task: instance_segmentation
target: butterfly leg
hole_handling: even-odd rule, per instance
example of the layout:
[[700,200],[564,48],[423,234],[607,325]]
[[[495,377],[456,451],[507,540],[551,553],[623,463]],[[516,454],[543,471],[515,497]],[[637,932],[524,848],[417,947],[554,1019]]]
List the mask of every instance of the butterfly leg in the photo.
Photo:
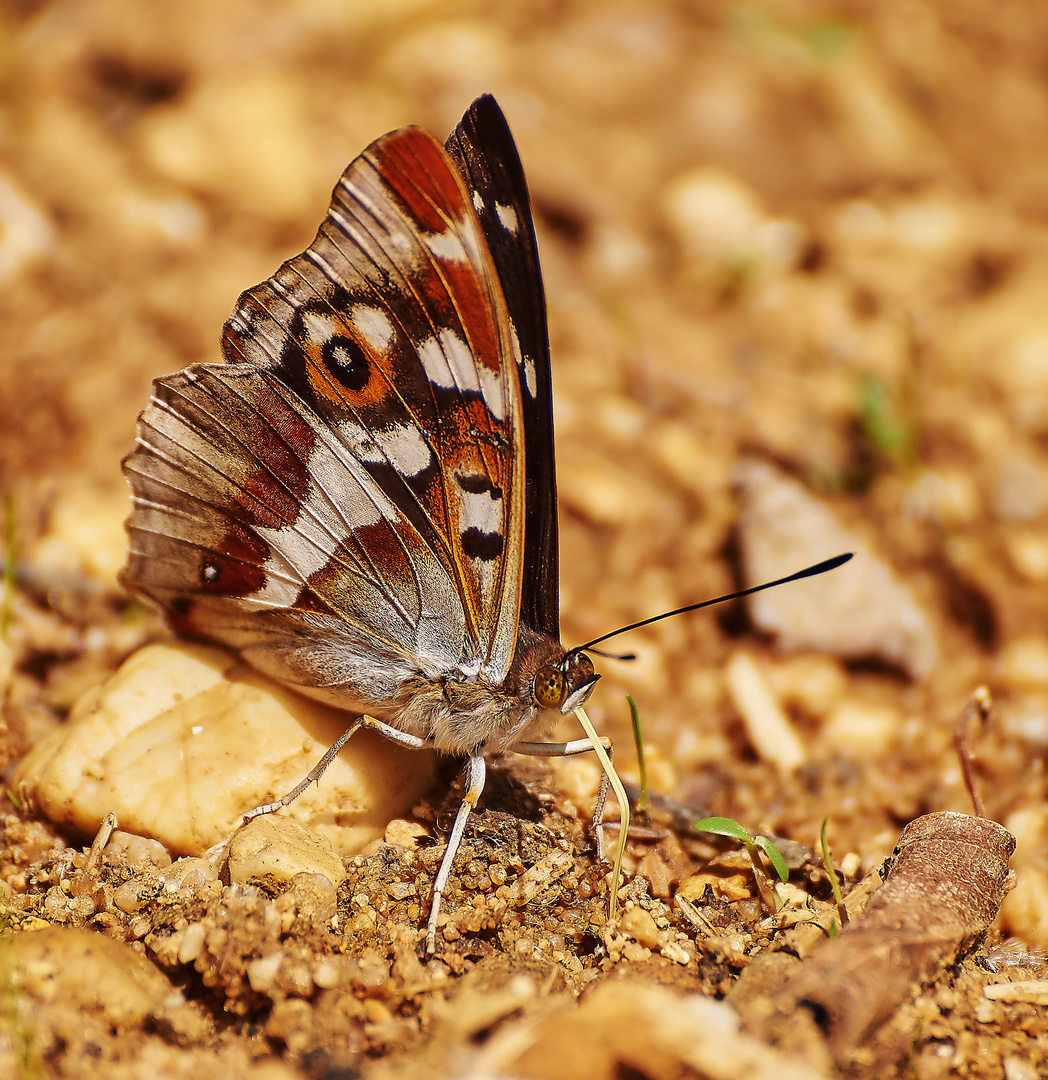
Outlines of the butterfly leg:
[[[593,746],[589,739],[578,739],[560,743],[522,742],[513,747],[514,752],[539,757],[571,756],[593,750]],[[601,781],[592,819],[592,826],[596,841],[598,858],[603,864],[608,865],[608,861],[605,857],[604,827],[603,820],[609,785],[608,776],[601,771]],[[601,743],[611,761],[613,754],[613,743],[608,737],[602,737]]]
[[390,740],[415,749],[421,749],[428,745],[426,741],[420,738],[400,731],[372,717],[365,714],[353,723],[346,730],[326,752],[317,764],[301,782],[291,791],[281,798],[248,811],[243,816],[245,822],[262,815],[287,806],[306,790],[311,783],[318,781],[346,742],[362,727],[377,731]]
[[449,878],[453,861],[460,847],[470,813],[476,806],[485,784],[486,776],[486,763],[482,754],[475,754],[468,759],[465,769],[465,791],[450,834],[448,838],[446,848],[433,885],[431,907],[426,934],[426,953],[431,954],[435,952],[437,923],[443,894]]

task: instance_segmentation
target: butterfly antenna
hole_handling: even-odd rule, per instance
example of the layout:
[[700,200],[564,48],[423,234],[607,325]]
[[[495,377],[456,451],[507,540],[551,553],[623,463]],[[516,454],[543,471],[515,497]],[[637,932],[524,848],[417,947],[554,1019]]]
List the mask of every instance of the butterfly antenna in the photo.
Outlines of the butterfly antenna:
[[791,582],[819,575],[837,568],[853,558],[853,553],[844,553],[801,570],[785,577],[708,600],[678,608],[619,628],[575,648],[571,652],[593,651],[601,655],[609,655],[593,648],[593,646],[619,635],[672,617],[743,597]]
[[[630,653],[618,654],[599,649],[593,648],[588,650],[599,656],[620,661],[632,661],[637,659],[637,653]],[[586,645],[581,648],[588,648]]]

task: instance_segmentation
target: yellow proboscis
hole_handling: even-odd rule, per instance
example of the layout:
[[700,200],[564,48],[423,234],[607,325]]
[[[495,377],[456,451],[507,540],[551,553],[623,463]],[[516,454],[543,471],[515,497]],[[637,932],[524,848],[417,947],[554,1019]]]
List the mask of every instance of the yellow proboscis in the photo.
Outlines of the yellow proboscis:
[[617,914],[617,896],[621,873],[622,860],[627,838],[630,817],[629,802],[624,788],[610,758],[583,707],[579,706],[574,711],[591,744],[614,793],[620,812],[619,835],[611,878],[609,914],[609,925],[615,922]]

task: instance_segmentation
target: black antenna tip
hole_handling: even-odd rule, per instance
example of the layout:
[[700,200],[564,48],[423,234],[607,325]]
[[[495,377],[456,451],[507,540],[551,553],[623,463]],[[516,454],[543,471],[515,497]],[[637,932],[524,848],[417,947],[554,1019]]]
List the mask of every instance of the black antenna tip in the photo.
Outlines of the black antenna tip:
[[808,568],[797,575],[798,579],[811,576],[816,576],[834,569],[844,564],[849,561],[854,557],[854,553],[843,553]]

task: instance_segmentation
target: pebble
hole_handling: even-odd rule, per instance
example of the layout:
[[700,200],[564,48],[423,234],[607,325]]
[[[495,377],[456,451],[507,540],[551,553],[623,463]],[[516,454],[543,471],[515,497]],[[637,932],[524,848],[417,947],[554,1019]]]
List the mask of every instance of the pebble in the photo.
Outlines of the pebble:
[[1048,504],[1048,473],[1040,463],[1015,455],[1011,455],[1000,461],[994,493],[994,508],[998,517],[1006,521],[1021,523],[1027,523],[1038,517]]
[[1000,916],[1002,933],[1019,938],[1030,949],[1045,950],[1048,946],[1048,925],[1043,915],[1048,908],[1048,876],[1043,869],[1033,865],[1026,865],[1016,869],[1015,887],[1006,896],[1001,908]]
[[916,680],[928,676],[938,660],[938,648],[931,620],[888,563],[874,554],[867,543],[838,523],[826,505],[796,481],[766,463],[752,459],[741,462],[734,473],[741,506],[739,538],[746,587],[779,578],[842,552],[854,552],[854,560],[828,575],[785,585],[748,598],[749,611],[756,628],[775,635],[781,648],[788,650],[812,649],[847,659],[878,659],[901,669]]
[[784,774],[792,772],[807,758],[805,748],[752,655],[744,650],[738,650],[731,657],[725,671],[725,678],[730,696],[741,719],[751,745],[761,758],[773,764]]
[[384,838],[385,843],[413,850],[418,846],[418,841],[429,834],[427,830],[421,823],[400,818],[394,818],[386,827]]
[[206,936],[206,928],[203,923],[194,922],[187,927],[178,948],[178,961],[183,964],[192,964],[201,953]]
[[1006,896],[1001,909],[1002,928],[1005,936],[1010,935],[1019,939],[1029,950],[1048,948],[1048,922],[1043,914],[1048,910],[1048,867],[1045,862],[1044,853],[1048,844],[1048,807],[1040,803],[1033,803],[1012,811],[1005,820],[1004,827],[1015,837],[1016,845],[1011,865],[1015,875],[1015,888]]
[[683,880],[678,887],[676,894],[694,902],[700,901],[704,895],[706,886],[710,885],[715,895],[719,898],[729,902],[747,899],[751,896],[752,874],[748,875],[742,873],[726,875],[703,872],[691,876]]
[[1000,675],[1008,683],[1030,688],[1048,688],[1048,637],[1038,634],[1032,634],[1011,641],[1001,651],[998,658],[998,667]]
[[114,830],[104,850],[106,857],[119,859],[131,866],[151,865],[155,867],[165,867],[170,865],[172,860],[164,845],[157,841],[120,830]]
[[663,211],[670,228],[685,253],[692,257],[727,264],[745,263],[758,266],[786,266],[793,262],[803,243],[803,230],[796,222],[768,218],[755,191],[732,174],[714,166],[700,166],[682,173],[671,182],[663,196]]
[[274,815],[265,815],[250,821],[239,830],[229,843],[228,870],[230,883],[245,883],[251,880],[268,877],[288,882],[303,873],[323,875],[335,888],[345,879],[345,870],[341,860],[329,843],[317,833],[292,820]]
[[185,857],[176,861],[160,872],[159,877],[169,891],[177,891],[183,888],[198,886],[217,880],[218,876],[215,866],[210,860],[197,857]]
[[[258,675],[224,651],[185,644],[150,645],[132,655],[103,686],[82,696],[54,738],[37,745],[19,764],[11,783],[51,820],[92,836],[107,812],[115,812],[124,830],[157,840],[171,852],[197,856],[228,839],[245,811],[288,791],[305,776],[349,722],[348,714],[303,698]],[[389,819],[406,815],[431,785],[436,755],[397,747],[375,733],[360,731],[349,741],[321,779],[282,812],[317,829],[341,854],[352,854],[383,835]]]
[[887,754],[898,744],[903,728],[903,717],[891,706],[849,699],[837,706],[830,715],[820,732],[819,741],[823,747],[835,751],[845,758],[863,760]]
[[836,659],[815,654],[801,654],[788,658],[765,669],[765,673],[775,693],[783,703],[794,704],[811,716],[824,718],[848,691],[848,677],[840,662]]
[[274,216],[293,218],[312,209],[312,202],[332,181],[321,172],[322,163],[310,138],[309,111],[303,89],[291,78],[262,64],[231,78],[224,69],[194,79],[188,93],[146,115],[138,130],[141,148],[154,169],[178,185],[236,200],[239,207],[250,206]]
[[144,878],[139,877],[129,880],[115,889],[113,896],[113,903],[120,910],[131,915],[145,907],[155,893],[159,883],[156,879]]
[[250,961],[247,966],[248,981],[252,989],[257,993],[264,993],[272,987],[276,976],[284,959],[284,953],[279,950],[264,957]]
[[6,282],[27,267],[49,254],[55,247],[55,229],[50,219],[39,205],[6,174],[0,173],[0,282]]
[[314,966],[312,976],[314,984],[320,989],[330,989],[338,986],[341,979],[341,968],[333,960],[324,959],[317,962]]
[[12,678],[14,671],[14,655],[11,648],[6,641],[0,640],[0,693],[6,697],[7,691],[11,684]]
[[1040,530],[1032,529],[1010,530],[1004,537],[1007,553],[1011,563],[1016,572],[1033,584],[1042,585],[1048,581],[1048,538]]
[[124,484],[104,492],[80,485],[71,487],[56,500],[50,511],[48,531],[30,547],[26,560],[44,580],[59,579],[64,575],[81,575],[115,586],[118,573],[126,560],[127,538],[123,523],[128,511],[128,494]]
[[1044,694],[1029,694],[1020,696],[1013,696],[995,705],[994,715],[1002,733],[1009,738],[1020,740],[1039,752],[1048,749],[1048,697]]
[[166,978],[151,964],[131,948],[111,938],[87,930],[54,927],[34,932],[13,935],[5,944],[6,959],[13,982],[12,989],[19,997],[45,1003],[61,1000],[65,1006],[103,1014],[115,1027],[141,1023],[171,994],[171,987]]
[[649,912],[639,907],[634,907],[624,912],[619,923],[619,930],[631,938],[640,945],[650,949],[656,949],[659,944],[659,933],[654,919]]

